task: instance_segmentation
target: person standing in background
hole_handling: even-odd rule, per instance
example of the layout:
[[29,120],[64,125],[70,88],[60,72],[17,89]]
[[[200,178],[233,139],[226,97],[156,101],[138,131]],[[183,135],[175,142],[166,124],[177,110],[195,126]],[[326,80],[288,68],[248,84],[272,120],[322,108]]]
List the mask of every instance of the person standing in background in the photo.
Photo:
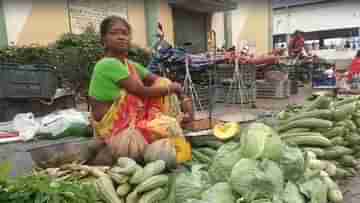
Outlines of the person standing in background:
[[289,56],[294,57],[301,57],[303,54],[304,49],[305,45],[305,40],[303,36],[303,32],[297,29],[293,35],[293,36],[290,40],[288,48],[289,54]]
[[156,35],[157,39],[156,43],[153,46],[153,54],[155,54],[155,55],[159,53],[159,51],[165,49],[165,50],[171,48],[172,46],[165,40],[165,36],[162,24],[159,22],[158,21],[157,33]]
[[360,50],[358,50],[356,55],[354,59],[352,61],[348,75],[348,81],[351,82],[354,76],[360,73]]

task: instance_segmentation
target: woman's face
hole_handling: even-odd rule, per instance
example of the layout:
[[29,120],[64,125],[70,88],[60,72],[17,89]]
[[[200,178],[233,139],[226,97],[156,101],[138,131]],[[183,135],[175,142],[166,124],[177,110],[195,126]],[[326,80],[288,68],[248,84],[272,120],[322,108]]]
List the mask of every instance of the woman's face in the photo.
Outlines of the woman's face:
[[120,21],[116,21],[111,27],[106,35],[105,34],[104,43],[105,47],[110,51],[119,52],[127,52],[129,48],[130,42],[130,31],[126,25],[122,22]]

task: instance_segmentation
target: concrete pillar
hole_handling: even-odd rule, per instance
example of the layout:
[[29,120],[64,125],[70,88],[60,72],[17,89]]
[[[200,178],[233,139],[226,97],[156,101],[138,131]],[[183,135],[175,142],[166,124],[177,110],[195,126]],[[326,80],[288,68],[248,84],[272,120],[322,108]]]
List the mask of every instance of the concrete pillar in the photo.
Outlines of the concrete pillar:
[[147,40],[147,44],[151,47],[156,42],[157,24],[159,20],[160,6],[160,0],[145,0],[145,10],[146,22]]
[[4,12],[3,8],[3,4],[2,0],[0,0],[0,48],[6,47],[8,44],[7,34],[6,25],[6,21]]
[[233,46],[232,35],[232,15],[230,11],[224,13],[224,24],[225,28],[224,26],[225,36],[224,35],[225,39],[225,44],[226,48],[231,48],[229,47]]

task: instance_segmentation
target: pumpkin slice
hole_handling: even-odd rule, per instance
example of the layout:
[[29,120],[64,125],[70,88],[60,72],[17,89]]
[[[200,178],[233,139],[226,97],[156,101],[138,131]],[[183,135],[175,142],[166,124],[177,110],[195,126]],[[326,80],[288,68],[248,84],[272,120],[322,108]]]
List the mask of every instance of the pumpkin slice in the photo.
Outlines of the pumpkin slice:
[[240,131],[240,127],[238,123],[234,122],[229,122],[227,123],[222,123],[215,125],[214,129],[213,129],[215,137],[216,137],[221,140],[226,140],[232,138],[237,135]]

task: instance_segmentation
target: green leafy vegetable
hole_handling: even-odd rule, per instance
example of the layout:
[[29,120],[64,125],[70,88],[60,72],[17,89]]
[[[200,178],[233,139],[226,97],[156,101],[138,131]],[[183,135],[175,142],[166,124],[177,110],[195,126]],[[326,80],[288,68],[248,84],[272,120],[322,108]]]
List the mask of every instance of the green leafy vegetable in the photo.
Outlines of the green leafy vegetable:
[[201,195],[205,190],[209,188],[209,178],[207,172],[206,172],[202,170],[203,166],[201,165],[193,165],[192,168],[191,172],[184,172],[177,175],[175,184],[176,186],[176,203],[182,203],[187,201],[185,200],[194,199],[201,199]]
[[283,195],[283,199],[282,197],[284,203],[306,203],[305,198],[300,192],[299,188],[293,183],[289,181],[286,185]]
[[278,165],[275,162],[267,160],[260,162],[255,160],[249,159],[241,159],[233,168],[231,175],[230,182],[234,190],[246,200],[251,201],[255,199],[262,198],[271,199],[278,195],[282,192],[283,186],[284,181],[282,172]]
[[301,193],[305,195],[307,198],[311,200],[310,203],[327,203],[327,195],[328,189],[327,185],[319,178],[314,178],[303,183],[299,185]]
[[295,181],[303,177],[305,170],[305,160],[303,154],[300,149],[286,146],[284,146],[280,161],[280,166],[284,174],[285,179],[289,180],[293,180]]
[[93,203],[98,200],[96,191],[94,187],[90,185],[87,185],[76,182],[56,181],[47,176],[41,176],[32,175],[28,176],[14,178],[10,178],[4,183],[0,184],[0,202],[13,203],[25,202],[46,203],[65,203],[69,202],[74,203]]
[[214,182],[223,182],[228,181],[229,177],[230,177],[231,171],[234,165],[239,161],[241,157],[239,152],[240,148],[239,144],[229,143],[221,147],[218,151],[214,158],[213,162],[209,168],[209,172],[210,176]]

